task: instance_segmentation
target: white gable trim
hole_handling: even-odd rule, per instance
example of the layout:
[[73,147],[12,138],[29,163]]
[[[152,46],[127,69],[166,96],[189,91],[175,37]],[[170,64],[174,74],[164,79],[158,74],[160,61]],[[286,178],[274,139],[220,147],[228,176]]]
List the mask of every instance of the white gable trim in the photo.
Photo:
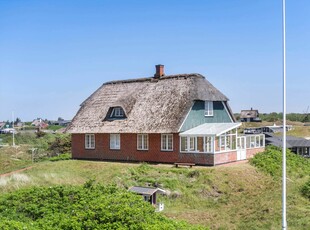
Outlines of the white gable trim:
[[191,111],[195,103],[195,101],[194,101],[191,107],[187,113],[187,116],[186,114],[185,118],[182,123],[178,130],[178,134],[180,132],[183,126],[189,115],[189,114]]
[[231,121],[231,122],[235,122],[234,121],[231,116],[231,115],[228,110],[224,102],[222,101],[221,101],[223,105],[223,106],[225,109],[225,110],[227,113]]

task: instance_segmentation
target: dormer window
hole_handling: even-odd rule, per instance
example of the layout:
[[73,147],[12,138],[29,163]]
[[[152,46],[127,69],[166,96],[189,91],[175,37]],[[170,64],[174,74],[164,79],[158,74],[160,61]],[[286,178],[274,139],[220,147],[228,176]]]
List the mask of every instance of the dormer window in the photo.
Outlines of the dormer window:
[[124,111],[122,107],[118,106],[116,107],[110,107],[104,120],[110,120],[110,121],[122,119],[126,119],[126,116]]
[[205,101],[205,116],[213,116],[213,101]]
[[124,112],[122,108],[120,107],[117,107],[113,108],[113,109],[110,115],[111,118],[116,117],[116,118],[120,118],[124,117]]

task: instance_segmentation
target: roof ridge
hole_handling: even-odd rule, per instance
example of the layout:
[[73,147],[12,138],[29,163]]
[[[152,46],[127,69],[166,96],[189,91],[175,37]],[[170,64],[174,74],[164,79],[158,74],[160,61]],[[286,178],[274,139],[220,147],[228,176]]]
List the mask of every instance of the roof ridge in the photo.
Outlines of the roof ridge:
[[186,78],[184,79],[191,77],[196,77],[205,78],[204,76],[198,73],[191,73],[189,74],[181,74],[169,75],[163,76],[159,78],[149,77],[139,78],[120,80],[110,81],[103,83],[103,85],[118,84],[127,83],[144,82],[148,81],[151,82],[156,82],[162,80],[167,80],[177,78]]

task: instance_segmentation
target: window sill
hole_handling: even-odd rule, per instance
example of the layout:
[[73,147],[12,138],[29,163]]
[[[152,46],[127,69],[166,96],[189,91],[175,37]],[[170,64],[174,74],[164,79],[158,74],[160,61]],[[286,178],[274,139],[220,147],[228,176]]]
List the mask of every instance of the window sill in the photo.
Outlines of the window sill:
[[180,151],[180,153],[185,154],[214,154],[214,152],[205,152],[191,151]]
[[173,152],[173,149],[169,150],[161,149],[162,152]]

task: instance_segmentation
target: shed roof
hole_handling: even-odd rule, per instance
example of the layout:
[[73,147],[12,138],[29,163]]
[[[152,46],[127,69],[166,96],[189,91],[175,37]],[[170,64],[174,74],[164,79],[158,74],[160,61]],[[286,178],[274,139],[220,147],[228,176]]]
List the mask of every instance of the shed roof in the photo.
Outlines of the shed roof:
[[[310,147],[310,140],[308,140],[304,138],[291,136],[287,136],[286,139],[286,144],[288,148],[299,147]],[[269,134],[268,133],[268,137],[266,137],[266,141],[273,145],[280,147],[282,147],[282,142],[283,138],[281,136],[277,136]]]
[[129,191],[137,193],[143,195],[152,195],[157,192],[163,194],[167,193],[165,191],[165,190],[158,188],[146,187],[134,186],[130,188],[129,187]]
[[238,127],[241,126],[241,123],[206,123],[181,133],[180,132],[180,136],[206,136],[204,135],[218,136],[222,134]]
[[[217,89],[200,74],[182,74],[178,75],[173,75],[156,78],[153,77],[119,81],[113,81],[105,83],[83,102],[78,112],[66,130],[71,133],[177,133],[182,123],[195,100],[228,101],[228,98]],[[110,108],[117,106],[122,107],[127,118],[110,121],[103,120]],[[229,112],[233,118],[232,112],[229,108]]]

